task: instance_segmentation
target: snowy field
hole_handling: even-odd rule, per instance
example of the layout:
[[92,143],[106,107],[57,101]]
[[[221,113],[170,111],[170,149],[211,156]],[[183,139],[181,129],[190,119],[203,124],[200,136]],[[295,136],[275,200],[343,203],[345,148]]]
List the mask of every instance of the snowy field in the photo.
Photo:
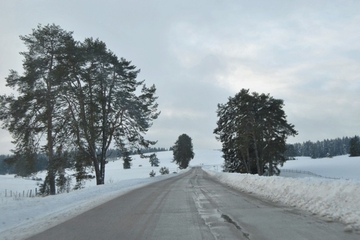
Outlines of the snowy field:
[[[330,221],[339,220],[346,224],[345,231],[360,230],[360,176],[358,172],[360,168],[360,157],[351,158],[347,156],[319,159],[312,159],[304,157],[300,157],[296,160],[285,162],[281,176],[275,177],[262,177],[244,174],[222,173],[222,152],[213,150],[196,150],[194,159],[190,162],[190,166],[201,166],[210,174],[222,182],[240,190],[254,194],[266,199],[302,209],[326,218]],[[34,180],[16,178],[12,175],[0,175],[0,239],[22,239],[60,223],[85,211],[136,188],[171,177],[186,171],[179,171],[176,164],[172,163],[172,152],[161,152],[156,154],[160,161],[160,167],[151,167],[147,159],[134,158],[131,169],[126,170],[122,169],[122,161],[110,161],[106,166],[106,185],[96,186],[94,180],[87,182],[84,189],[47,197],[25,197],[31,193],[34,193],[38,183]],[[163,166],[168,167],[170,171],[169,175],[160,175],[159,170]],[[154,178],[150,178],[149,174],[152,169],[157,173]],[[43,178],[45,173],[39,173],[36,177]]]

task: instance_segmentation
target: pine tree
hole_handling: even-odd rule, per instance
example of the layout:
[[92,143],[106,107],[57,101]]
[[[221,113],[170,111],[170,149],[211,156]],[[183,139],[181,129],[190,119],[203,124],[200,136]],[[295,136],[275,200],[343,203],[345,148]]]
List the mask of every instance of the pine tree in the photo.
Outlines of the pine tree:
[[159,159],[157,157],[156,153],[154,153],[149,156],[149,161],[152,167],[159,167],[159,163],[160,163]]
[[124,151],[122,152],[123,164],[123,169],[130,169],[131,167],[131,165],[132,157],[130,156],[130,152],[126,151]]
[[181,135],[180,135],[172,148],[173,150],[173,163],[174,161],[178,165],[180,169],[185,169],[188,167],[190,160],[194,158],[194,154],[193,149],[192,140],[188,135],[184,134],[183,134]]
[[[157,142],[144,139],[144,135],[152,125],[152,121],[158,117],[157,106],[155,94],[156,90],[155,85],[148,87],[142,81],[138,81],[137,76],[139,72],[131,62],[117,56],[107,48],[105,43],[97,39],[88,38],[83,42],[76,45],[63,60],[62,64],[63,68],[62,77],[67,80],[63,95],[71,119],[68,123],[74,145],[91,160],[95,172],[97,184],[104,184],[105,174],[105,166],[110,145],[114,142],[116,147],[121,150],[146,148]],[[124,168],[130,168],[131,158],[127,152],[123,152]]]
[[[3,122],[3,128],[7,129],[12,135],[14,139],[15,147],[14,153],[16,159],[25,158],[31,162],[34,156],[40,149],[46,152],[49,161],[48,168],[49,194],[56,194],[55,186],[56,164],[54,158],[54,149],[63,139],[61,133],[64,129],[63,126],[66,121],[63,107],[59,101],[60,93],[64,84],[62,79],[57,77],[58,69],[65,49],[69,46],[74,44],[71,32],[67,32],[55,25],[49,25],[43,26],[39,25],[31,34],[19,37],[26,45],[27,51],[21,53],[24,57],[23,65],[24,71],[24,75],[19,75],[16,71],[12,70],[6,80],[7,86],[12,88],[17,91],[16,96],[1,96],[1,107],[0,118]],[[44,142],[42,136],[46,136],[46,144],[40,147],[40,142]]]

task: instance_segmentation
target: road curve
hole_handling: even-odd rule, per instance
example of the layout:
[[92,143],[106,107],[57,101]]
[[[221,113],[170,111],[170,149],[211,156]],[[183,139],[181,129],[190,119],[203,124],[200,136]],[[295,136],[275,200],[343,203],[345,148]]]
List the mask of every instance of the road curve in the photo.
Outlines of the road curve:
[[344,231],[344,225],[339,223],[326,221],[299,210],[267,202],[229,188],[217,182],[210,177],[200,168],[194,168],[186,173],[147,186],[130,192],[45,231],[29,238],[35,240],[62,239],[66,240],[117,239],[154,239],[158,240],[167,239],[189,239],[193,240],[202,239],[229,239],[264,240],[268,239],[272,240],[323,239],[331,240],[348,239],[360,239],[358,234]]

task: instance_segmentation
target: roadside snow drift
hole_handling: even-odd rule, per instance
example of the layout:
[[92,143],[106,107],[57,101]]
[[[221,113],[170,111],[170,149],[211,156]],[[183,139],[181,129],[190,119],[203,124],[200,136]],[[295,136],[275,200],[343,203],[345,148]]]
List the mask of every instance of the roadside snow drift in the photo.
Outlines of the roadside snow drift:
[[206,171],[212,176],[216,178],[221,182],[239,190],[254,194],[260,197],[273,201],[282,203],[291,206],[303,209],[315,214],[335,220],[339,220],[347,225],[347,230],[356,229],[360,229],[360,183],[356,181],[346,180],[334,180],[318,178],[304,178],[300,179],[294,178],[274,177],[262,177],[255,175],[231,173],[217,173],[210,171]]

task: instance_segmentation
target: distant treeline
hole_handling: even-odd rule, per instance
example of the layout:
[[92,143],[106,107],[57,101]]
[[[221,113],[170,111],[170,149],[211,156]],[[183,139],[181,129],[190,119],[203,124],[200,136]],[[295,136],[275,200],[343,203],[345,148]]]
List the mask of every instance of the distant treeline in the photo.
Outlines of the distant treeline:
[[10,157],[10,155],[0,155],[0,174],[3,175],[5,174],[14,172],[14,166],[4,163],[6,162],[3,160]]
[[[168,149],[164,148],[148,147],[150,148],[145,149],[141,149],[140,152],[142,154],[157,152],[168,151]],[[108,158],[121,157],[122,155],[120,150],[110,150],[111,153]],[[139,154],[139,152],[135,150],[133,151],[130,150],[130,155],[134,155]]]
[[315,142],[307,141],[302,143],[288,144],[287,149],[286,155],[289,157],[300,156],[304,156],[314,158],[320,158],[338,156],[343,155],[350,154],[350,142],[352,138],[346,137],[338,138],[329,140],[329,139],[324,140]]
[[[0,175],[9,174],[16,174],[20,176],[25,176],[39,171],[46,170],[48,166],[48,157],[44,154],[37,154],[34,158],[33,164],[29,165],[29,162],[19,160],[15,161],[12,155],[0,155]],[[75,157],[76,153],[67,153],[64,165],[68,168],[75,168],[75,162],[76,164]],[[108,150],[107,159],[116,158],[122,158],[121,150],[113,149]],[[165,151],[169,150],[165,148],[161,148],[152,147],[139,150],[142,154]],[[140,153],[135,151],[129,151],[131,155],[135,155]]]

